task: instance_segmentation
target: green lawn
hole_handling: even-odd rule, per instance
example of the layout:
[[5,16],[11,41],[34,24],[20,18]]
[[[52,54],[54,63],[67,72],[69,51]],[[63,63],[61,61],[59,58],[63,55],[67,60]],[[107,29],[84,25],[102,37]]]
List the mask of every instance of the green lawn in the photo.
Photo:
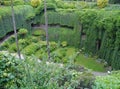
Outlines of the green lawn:
[[[81,65],[79,66],[83,66],[94,71],[103,72],[105,72],[105,69],[103,64],[96,62],[95,58],[86,57],[82,54],[79,54],[77,58],[76,59],[76,64]],[[66,56],[70,56],[76,53],[75,49],[76,50],[77,49],[70,47],[66,50]]]
[[75,63],[79,65],[83,66],[94,71],[103,72],[105,72],[105,69],[103,64],[96,62],[97,61],[93,58],[89,58],[88,56],[88,58],[83,55],[84,54],[79,54],[79,56],[77,58]]

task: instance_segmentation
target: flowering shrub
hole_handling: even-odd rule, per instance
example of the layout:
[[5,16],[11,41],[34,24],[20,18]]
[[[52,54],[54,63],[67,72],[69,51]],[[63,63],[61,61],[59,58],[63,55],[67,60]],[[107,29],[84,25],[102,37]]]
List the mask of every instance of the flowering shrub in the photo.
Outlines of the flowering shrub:
[[97,4],[99,8],[103,8],[108,5],[109,0],[97,0]]
[[31,5],[34,7],[36,7],[40,5],[42,1],[40,0],[31,0]]

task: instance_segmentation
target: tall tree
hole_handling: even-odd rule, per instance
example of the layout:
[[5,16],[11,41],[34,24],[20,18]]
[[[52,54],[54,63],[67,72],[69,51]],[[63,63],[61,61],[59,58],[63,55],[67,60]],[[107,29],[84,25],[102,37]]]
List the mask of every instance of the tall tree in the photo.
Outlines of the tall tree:
[[18,39],[17,35],[16,26],[15,17],[13,4],[13,0],[11,0],[11,4],[12,16],[13,26],[15,38],[17,50],[18,56],[21,60],[20,48],[19,50]]
[[47,10],[46,0],[44,0],[44,9],[45,21],[45,26],[46,36],[47,48],[48,57],[48,61],[50,61],[50,47],[49,49],[50,45],[49,47],[49,42],[48,29],[48,23]]

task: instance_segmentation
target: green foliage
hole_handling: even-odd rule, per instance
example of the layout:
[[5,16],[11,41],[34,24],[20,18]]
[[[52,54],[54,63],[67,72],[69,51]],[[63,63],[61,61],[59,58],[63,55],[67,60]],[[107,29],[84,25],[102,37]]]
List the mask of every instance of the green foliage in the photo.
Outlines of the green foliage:
[[17,48],[16,43],[12,43],[14,44],[10,45],[8,50],[11,52],[17,52]]
[[21,68],[19,67],[20,63],[18,63],[18,61],[14,58],[16,57],[11,56],[11,55],[6,53],[4,54],[0,53],[0,87],[3,89],[8,89],[11,85],[16,84],[20,85],[18,84],[20,84],[20,80],[18,79],[22,78],[22,73],[20,72]]
[[108,5],[109,0],[97,0],[97,4],[99,8],[103,8]]
[[14,0],[14,5],[24,5],[24,0]]
[[1,43],[0,50],[4,50],[2,49],[7,50],[9,48],[10,44],[8,41],[5,41],[2,45]]
[[[35,10],[35,13],[38,14],[39,14],[43,13],[44,9],[44,4],[39,5]],[[46,3],[47,7],[47,10],[50,10],[55,11],[56,7],[57,6],[53,3]]]
[[[99,10],[101,11],[93,10],[86,10],[82,11],[76,13],[79,14],[80,19],[82,26],[82,31],[81,38],[82,36],[84,37],[85,36],[85,39],[81,39],[80,43],[85,44],[81,46],[85,47],[85,52],[89,54],[94,54],[99,55],[99,57],[108,62],[109,65],[112,65],[113,69],[118,69],[120,68],[118,65],[120,64],[118,63],[119,57],[119,47],[120,46],[116,45],[116,41],[117,41],[119,45],[119,41],[117,39],[120,37],[115,33],[119,31],[119,26],[120,24],[118,24],[120,20],[119,19],[119,14],[120,12],[118,11],[109,11]],[[117,62],[117,66],[116,64]],[[83,35],[82,34],[85,34]],[[113,61],[115,62],[112,62]],[[116,68],[115,67],[116,65]]]
[[[13,5],[24,5],[24,0],[13,0]],[[1,3],[2,5],[9,6],[11,5],[11,1],[9,0],[2,0]]]
[[93,89],[111,89],[109,88],[114,89],[119,89],[120,87],[120,71],[115,71],[117,72],[111,72],[113,73],[107,76],[101,77],[97,77],[95,81],[95,83],[93,87]]
[[41,60],[42,60],[46,57],[44,56],[47,56],[47,54],[44,49],[40,48],[42,49],[39,49],[39,50],[35,52],[35,56]]
[[58,8],[67,9],[75,9],[75,4],[72,2],[66,3],[62,1],[58,0],[60,2],[57,2],[57,6]]
[[80,54],[76,57],[75,62],[77,64],[83,66],[90,69],[94,71],[105,72],[105,69],[103,63],[100,63],[96,62],[96,58],[92,57],[92,58],[87,55],[89,54],[84,55],[86,54]]
[[34,29],[34,32],[33,30],[32,35],[37,36],[43,36],[44,38],[45,34],[45,31],[42,29]]
[[[52,11],[48,12],[48,24],[53,24],[51,25],[58,24],[62,26],[75,27],[75,26],[78,22],[78,16],[75,16],[77,15],[70,12],[66,12],[60,11],[62,12],[55,12]],[[35,23],[45,24],[43,23],[45,23],[44,19],[44,15],[42,15],[39,21],[38,17],[37,19],[36,17]]]
[[62,47],[66,47],[67,46],[67,42],[65,41],[64,41],[61,43]]
[[115,4],[120,4],[120,1],[118,0],[109,0],[110,3]]
[[[92,69],[96,71],[100,71],[104,70],[103,66],[100,65],[102,64],[99,64],[94,60],[91,58],[90,60],[86,60],[88,59],[83,57],[84,56],[83,54],[79,55],[77,54],[79,54],[78,49],[77,49],[73,47],[68,46],[68,44],[69,43],[65,41],[67,36],[65,36],[69,33],[72,33],[72,30],[68,29],[64,29],[64,31],[60,30],[59,31],[64,33],[65,35],[62,34],[64,39],[62,42],[62,40],[58,42],[58,40],[54,41],[50,41],[50,47],[49,45],[51,54],[50,57],[51,55],[51,60],[55,62],[61,63],[65,63],[66,64],[70,62],[70,63],[74,63],[75,61],[79,64],[82,65],[82,64],[86,67]],[[18,40],[19,44],[19,46],[21,53],[29,56],[31,55],[35,55],[38,59],[45,61],[43,60],[47,59],[47,52],[46,47],[47,45],[45,40],[44,42],[42,38],[41,40],[41,36],[37,36],[29,35],[23,39],[22,37]],[[15,52],[17,51],[16,46],[15,40],[13,41],[14,36],[10,37],[6,42],[4,42],[8,45],[6,46],[3,45],[4,43],[2,44],[1,48],[3,49],[1,50],[9,50],[9,52]],[[62,44],[64,45],[62,46],[66,46],[68,47],[62,47],[61,43]],[[71,39],[69,37],[69,35],[67,39]],[[65,32],[64,32],[65,30],[69,30]],[[75,40],[72,41],[71,43],[75,41]],[[37,31],[41,31],[43,30],[39,30]],[[33,32],[33,34],[35,30],[36,31],[35,29]],[[52,35],[54,35],[53,33]],[[84,64],[83,62],[84,60]]]
[[[27,19],[28,21],[28,18],[27,18],[29,14],[33,13],[33,8],[31,6],[25,5],[19,5],[14,7],[15,13],[16,26],[17,28],[15,29],[26,28],[30,30],[31,28],[30,27],[30,23],[25,20]],[[4,37],[7,33],[13,31],[12,19],[11,12],[11,8],[9,7],[4,7],[0,8],[0,38]]]
[[33,43],[29,45],[22,50],[23,53],[27,55],[32,55],[33,54],[40,48],[39,43],[37,44],[38,43]]
[[31,4],[34,8],[35,7],[39,6],[42,2],[41,0],[31,0]]
[[69,46],[79,47],[79,43],[80,44],[79,42],[80,40],[79,36],[80,37],[79,31],[78,33],[77,31],[66,28],[62,28],[56,27],[52,28],[54,27],[50,27],[48,31],[49,35],[49,40],[52,41],[59,42],[63,43],[61,42],[66,41]]
[[[83,72],[79,72],[73,69],[70,69],[70,64],[69,66],[59,67],[57,66],[61,66],[58,64],[50,64],[52,63],[47,64],[44,62],[39,62],[38,59],[37,59],[33,57],[26,57],[25,60],[20,61],[11,55],[6,55],[0,54],[0,87],[3,88],[15,89],[19,87],[21,89],[31,88],[34,89],[34,88],[41,89],[45,88],[46,89],[50,89],[57,88],[55,89],[67,88],[71,88],[73,89],[81,87],[86,88],[90,88],[92,84],[94,79],[92,75],[88,72],[87,71]],[[56,69],[57,68],[57,71]]]
[[24,36],[28,34],[28,30],[23,28],[21,28],[18,33],[18,35],[22,36],[20,37],[26,37]]
[[[42,40],[41,39],[40,37],[39,37],[33,36],[30,41],[36,43]],[[29,41],[28,43],[30,43]]]
[[55,50],[58,46],[58,44],[56,42],[52,41],[50,43],[50,49],[51,51]]
[[15,42],[15,35],[14,35],[10,36],[11,37],[7,40],[10,44],[14,42]]
[[86,1],[82,1],[78,3],[77,4],[77,8],[80,9],[84,9],[89,7],[87,2]]
[[27,39],[19,39],[18,42],[19,42],[20,50],[21,50],[25,47],[30,44]]
[[120,5],[118,4],[113,4],[109,5],[103,9],[108,10],[115,10],[113,11],[117,10],[116,11],[119,10],[120,10]]

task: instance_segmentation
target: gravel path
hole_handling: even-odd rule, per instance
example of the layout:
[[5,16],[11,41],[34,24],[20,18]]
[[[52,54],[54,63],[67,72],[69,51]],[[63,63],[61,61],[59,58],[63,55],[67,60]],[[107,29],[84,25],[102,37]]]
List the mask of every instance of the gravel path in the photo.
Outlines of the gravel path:
[[9,33],[4,37],[0,39],[0,45],[5,41],[11,37],[13,34],[14,36],[14,32],[10,32],[12,33]]
[[109,74],[106,72],[97,72],[94,71],[91,73],[95,76],[107,76]]
[[[41,25],[33,25],[32,28],[37,29],[41,28],[39,29],[45,29],[46,28],[44,24],[39,24]],[[59,25],[56,24],[54,25],[48,25],[48,27],[53,27],[57,28],[61,27],[68,28],[72,30],[73,28],[72,27],[62,26],[58,24]]]

